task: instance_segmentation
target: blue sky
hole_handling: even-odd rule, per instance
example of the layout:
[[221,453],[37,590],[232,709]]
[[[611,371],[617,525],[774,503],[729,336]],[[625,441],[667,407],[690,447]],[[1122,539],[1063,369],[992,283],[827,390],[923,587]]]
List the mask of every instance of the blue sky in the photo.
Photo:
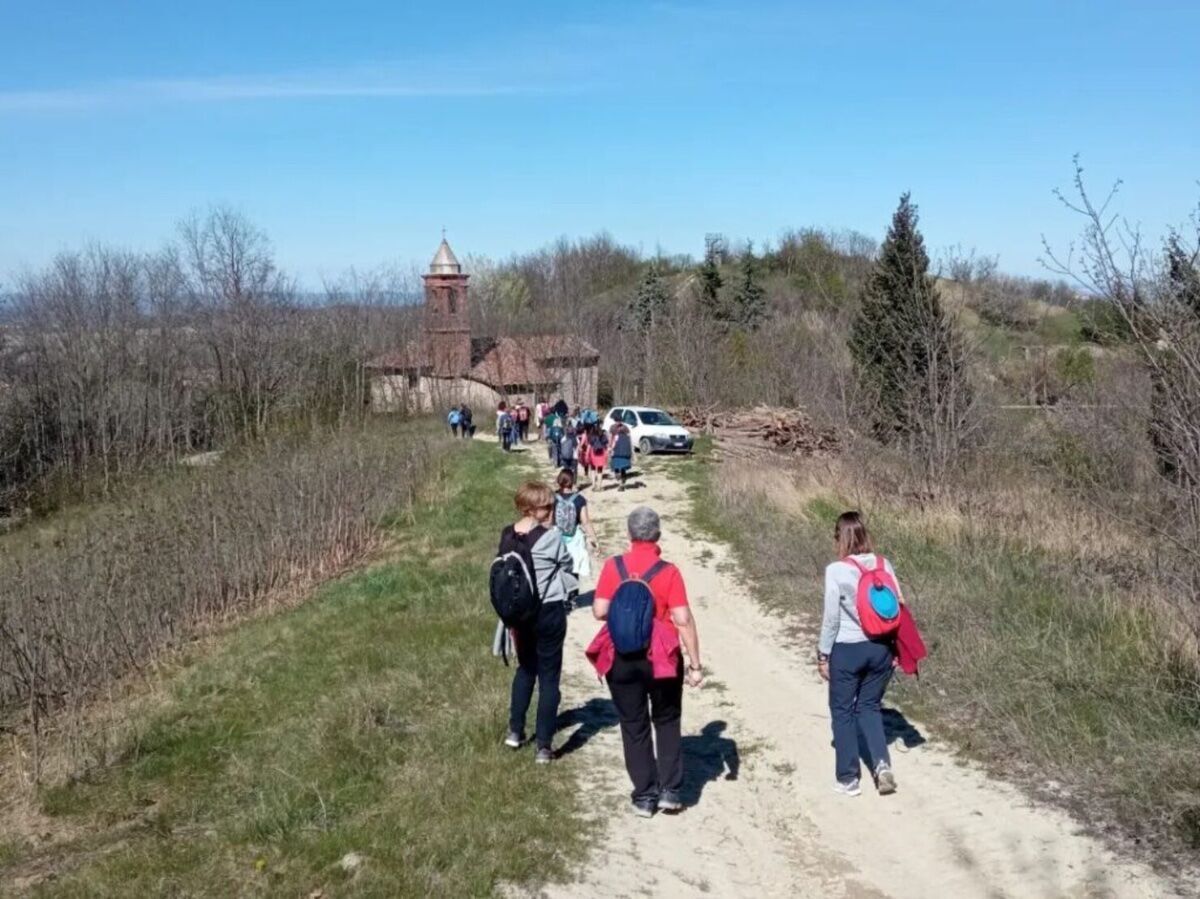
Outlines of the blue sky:
[[1037,275],[1041,233],[1060,245],[1079,229],[1049,193],[1070,180],[1072,154],[1079,152],[1096,187],[1124,178],[1124,212],[1154,233],[1185,222],[1200,195],[1200,2],[758,2],[654,3],[607,0],[508,3],[308,2],[0,2],[0,277],[92,240],[138,249],[156,248],[188,212],[221,202],[240,209],[269,232],[282,265],[313,286],[347,268],[427,261],[445,226],[456,251],[499,256],[603,229],[645,250],[698,253],[709,230],[763,242],[788,227],[819,225],[882,234],[901,191],[912,190],[931,249],[958,243],[999,255],[1006,270]]

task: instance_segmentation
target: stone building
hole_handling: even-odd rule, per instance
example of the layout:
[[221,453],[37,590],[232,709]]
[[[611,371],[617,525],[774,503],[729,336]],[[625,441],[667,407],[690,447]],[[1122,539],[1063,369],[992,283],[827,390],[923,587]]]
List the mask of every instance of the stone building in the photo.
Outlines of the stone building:
[[394,352],[387,353],[369,363],[372,406],[377,411],[424,411],[448,409],[452,405],[466,401],[477,413],[494,407],[502,400],[532,403],[543,398],[553,402],[562,397],[571,407],[595,408],[597,402],[599,354],[593,347],[575,335],[471,337],[468,297],[468,278],[447,242],[443,238],[427,274],[423,275],[425,296],[420,339]]

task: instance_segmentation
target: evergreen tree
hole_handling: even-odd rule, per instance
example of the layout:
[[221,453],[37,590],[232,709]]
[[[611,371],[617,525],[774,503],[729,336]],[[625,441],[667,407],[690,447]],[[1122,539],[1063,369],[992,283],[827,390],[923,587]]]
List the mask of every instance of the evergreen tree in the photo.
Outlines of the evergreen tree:
[[717,321],[726,322],[729,317],[721,293],[723,282],[719,271],[720,239],[716,237],[708,237],[706,241],[705,257],[699,272],[701,306],[707,316]]
[[[1185,458],[1192,435],[1190,430],[1200,411],[1191,397],[1189,373],[1176,351],[1169,343],[1155,352],[1150,362],[1151,397],[1149,429],[1159,472],[1163,477],[1179,482],[1188,480]],[[1167,240],[1165,248],[1165,298],[1184,321],[1191,320],[1193,327],[1200,327],[1200,270],[1195,257],[1186,250],[1177,235],[1173,234]]]
[[669,301],[667,292],[659,273],[657,263],[652,263],[647,270],[630,303],[629,312],[635,330],[645,337],[654,327],[657,322],[661,322],[667,311]]
[[932,279],[928,276],[929,260],[918,226],[917,209],[906,192],[902,198],[862,296],[861,306],[848,344],[861,385],[875,401],[872,424],[876,437],[885,442],[909,438],[938,437],[942,454],[953,452],[954,440],[970,402],[962,348],[951,322],[942,307]]
[[757,330],[767,317],[766,291],[756,278],[756,264],[752,244],[748,244],[746,251],[742,258],[742,278],[734,298],[733,320],[740,326],[751,331]]

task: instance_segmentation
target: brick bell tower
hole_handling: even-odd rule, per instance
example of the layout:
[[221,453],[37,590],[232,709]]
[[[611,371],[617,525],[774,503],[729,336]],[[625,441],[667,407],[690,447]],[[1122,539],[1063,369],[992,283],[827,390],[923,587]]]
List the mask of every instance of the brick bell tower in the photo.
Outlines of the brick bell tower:
[[471,340],[467,291],[468,275],[463,273],[460,264],[444,237],[431,263],[429,273],[422,276],[425,284],[425,309],[424,328],[428,357],[434,376],[445,377],[461,377],[471,369]]

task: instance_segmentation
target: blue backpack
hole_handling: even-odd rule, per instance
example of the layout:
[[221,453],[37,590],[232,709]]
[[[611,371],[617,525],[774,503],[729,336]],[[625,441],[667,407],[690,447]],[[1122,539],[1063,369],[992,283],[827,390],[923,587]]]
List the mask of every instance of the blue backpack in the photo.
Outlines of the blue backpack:
[[621,582],[611,601],[607,621],[610,636],[617,652],[623,654],[639,653],[649,649],[653,629],[655,602],[649,584],[668,564],[660,560],[639,577],[630,577],[623,558],[619,556],[614,559]]

